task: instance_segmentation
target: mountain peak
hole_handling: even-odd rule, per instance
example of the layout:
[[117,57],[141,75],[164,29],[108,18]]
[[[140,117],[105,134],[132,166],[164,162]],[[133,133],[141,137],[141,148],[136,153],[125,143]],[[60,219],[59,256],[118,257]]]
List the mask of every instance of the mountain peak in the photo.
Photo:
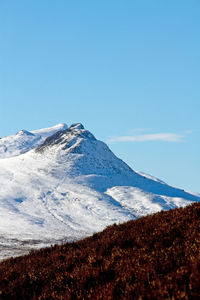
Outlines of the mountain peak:
[[42,152],[46,149],[52,146],[59,145],[61,145],[62,149],[71,149],[80,146],[81,141],[86,140],[96,140],[96,139],[93,134],[88,131],[84,127],[81,123],[74,123],[67,129],[60,131],[57,132],[46,139],[43,144],[36,148],[35,152]]

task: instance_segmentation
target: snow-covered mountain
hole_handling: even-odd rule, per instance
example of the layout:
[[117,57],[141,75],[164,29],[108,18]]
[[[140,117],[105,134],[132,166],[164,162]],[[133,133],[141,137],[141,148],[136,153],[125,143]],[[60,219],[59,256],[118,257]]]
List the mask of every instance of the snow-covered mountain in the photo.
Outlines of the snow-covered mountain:
[[[89,131],[85,130],[81,123],[71,125],[68,129],[65,124],[60,124],[52,128],[29,132],[24,131],[14,136],[3,138],[0,142],[7,147],[8,156],[5,151],[1,152],[0,163],[0,257],[4,257],[18,254],[35,246],[40,247],[64,240],[72,240],[81,238],[103,229],[109,224],[122,222],[162,210],[183,206],[195,201],[199,201],[200,197],[170,186],[159,180],[141,173],[134,172],[128,165],[114,155],[106,144],[96,139]],[[25,143],[19,136],[24,136]],[[35,137],[40,137],[38,141]]]

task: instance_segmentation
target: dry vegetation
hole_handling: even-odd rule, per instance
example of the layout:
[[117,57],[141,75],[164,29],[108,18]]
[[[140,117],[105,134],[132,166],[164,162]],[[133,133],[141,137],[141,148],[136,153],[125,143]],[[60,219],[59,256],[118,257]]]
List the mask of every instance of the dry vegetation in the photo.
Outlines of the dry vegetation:
[[7,260],[0,264],[0,299],[7,299],[115,299],[200,299],[200,204],[194,204],[186,208],[162,212],[120,225],[110,226],[101,233],[95,234],[91,237],[78,242],[39,250],[27,256]]

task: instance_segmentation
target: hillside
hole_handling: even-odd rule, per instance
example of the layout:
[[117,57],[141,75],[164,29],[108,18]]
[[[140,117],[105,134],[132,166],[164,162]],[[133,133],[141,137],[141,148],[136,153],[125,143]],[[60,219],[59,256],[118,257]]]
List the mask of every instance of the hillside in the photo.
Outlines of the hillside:
[[35,251],[26,256],[7,260],[0,263],[0,299],[7,299],[200,299],[200,204],[196,203],[187,207],[161,212],[119,225],[109,226],[102,232],[80,241]]

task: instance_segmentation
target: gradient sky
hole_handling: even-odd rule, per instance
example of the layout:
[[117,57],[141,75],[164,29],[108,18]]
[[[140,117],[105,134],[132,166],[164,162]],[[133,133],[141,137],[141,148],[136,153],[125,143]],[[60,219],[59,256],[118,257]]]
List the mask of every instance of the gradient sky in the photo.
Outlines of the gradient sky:
[[170,0],[164,1],[150,0],[74,0],[0,0],[0,137],[12,134],[22,129],[31,130],[50,126],[63,122],[68,123],[81,122],[99,139],[106,141],[114,153],[130,165],[133,169],[151,174],[175,186],[200,193],[200,178],[199,174],[200,160],[200,15],[200,0]]

